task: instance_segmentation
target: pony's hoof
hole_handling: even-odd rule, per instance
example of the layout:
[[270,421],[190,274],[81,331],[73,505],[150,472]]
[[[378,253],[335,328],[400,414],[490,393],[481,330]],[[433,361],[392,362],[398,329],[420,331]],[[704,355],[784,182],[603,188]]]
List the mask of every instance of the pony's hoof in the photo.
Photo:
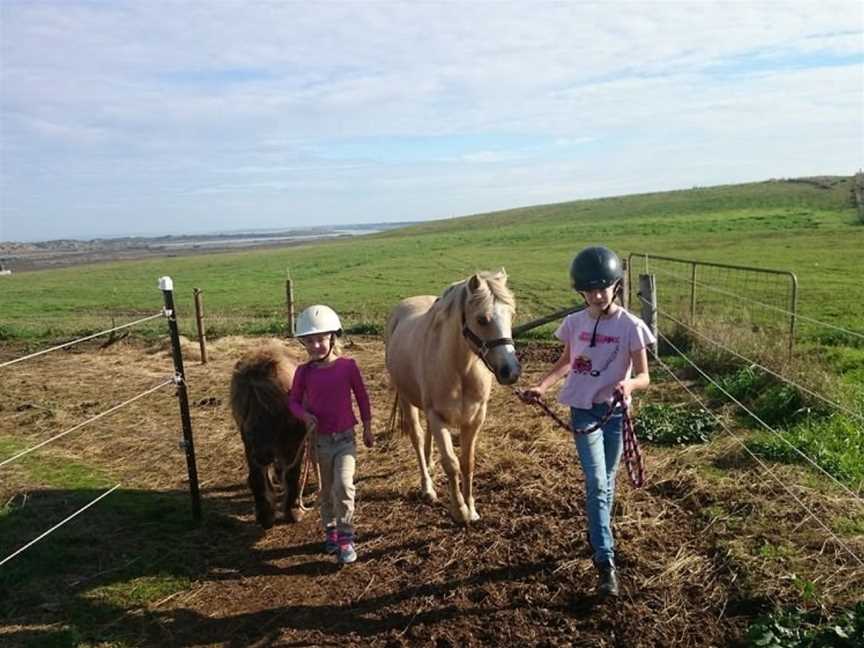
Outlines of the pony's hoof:
[[275,521],[275,517],[272,511],[256,511],[256,518],[258,523],[261,527],[265,529],[269,529],[273,526]]
[[304,517],[306,512],[298,507],[293,507],[288,510],[287,518],[290,522],[295,523],[299,523]]
[[451,515],[456,523],[462,524],[467,526],[471,522],[471,517],[468,508],[463,506],[456,511],[451,511]]
[[471,523],[472,522],[476,522],[480,520],[481,519],[479,515],[476,511],[477,510],[471,510],[469,515]]
[[427,503],[432,504],[438,501],[437,493],[433,490],[426,490],[422,491],[421,498]]

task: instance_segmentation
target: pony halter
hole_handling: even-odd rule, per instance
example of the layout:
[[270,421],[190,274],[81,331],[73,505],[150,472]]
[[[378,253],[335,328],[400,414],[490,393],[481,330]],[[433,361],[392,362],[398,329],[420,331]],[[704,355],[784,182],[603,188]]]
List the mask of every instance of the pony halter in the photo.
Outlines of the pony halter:
[[464,338],[470,342],[469,347],[481,360],[488,370],[494,374],[495,370],[490,366],[487,357],[488,353],[493,349],[499,346],[509,345],[516,346],[511,338],[499,338],[487,341],[481,338],[468,327],[466,320],[464,308],[461,313],[462,327],[462,334]]

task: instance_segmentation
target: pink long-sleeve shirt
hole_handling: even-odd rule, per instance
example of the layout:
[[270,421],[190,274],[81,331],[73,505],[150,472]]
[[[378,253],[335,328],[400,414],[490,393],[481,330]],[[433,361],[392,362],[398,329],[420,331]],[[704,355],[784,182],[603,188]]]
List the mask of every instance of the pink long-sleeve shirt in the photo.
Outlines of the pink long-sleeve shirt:
[[352,405],[352,391],[357,401],[363,423],[371,421],[371,410],[368,395],[359,369],[354,359],[342,357],[327,365],[304,364],[297,368],[289,398],[289,407],[293,415],[302,421],[308,411],[318,419],[317,434],[333,434],[344,431],[354,426],[357,422]]

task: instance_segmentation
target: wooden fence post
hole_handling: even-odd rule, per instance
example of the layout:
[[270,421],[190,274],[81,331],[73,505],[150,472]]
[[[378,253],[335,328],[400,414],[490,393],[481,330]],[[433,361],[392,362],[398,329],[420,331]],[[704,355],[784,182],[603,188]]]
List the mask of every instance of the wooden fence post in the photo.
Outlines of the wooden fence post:
[[196,316],[196,323],[202,364],[207,364],[206,336],[203,322],[204,316],[201,295],[203,291],[195,287],[193,291]]
[[691,323],[695,321],[696,307],[696,278],[697,266],[695,262],[691,264],[691,277],[690,282],[691,286],[690,293],[690,319]]
[[629,310],[630,302],[630,289],[629,266],[628,260],[622,260],[622,269],[621,290],[619,298],[620,304],[625,310]]
[[[639,274],[639,292],[637,293],[640,298],[641,308],[641,318],[649,328],[654,336],[658,338],[657,313],[657,299],[655,277],[653,274]],[[657,344],[653,344],[651,350],[655,355],[657,352]]]
[[293,283],[290,278],[286,280],[286,294],[287,316],[287,333],[288,337],[294,337],[295,333],[294,295],[293,292]]

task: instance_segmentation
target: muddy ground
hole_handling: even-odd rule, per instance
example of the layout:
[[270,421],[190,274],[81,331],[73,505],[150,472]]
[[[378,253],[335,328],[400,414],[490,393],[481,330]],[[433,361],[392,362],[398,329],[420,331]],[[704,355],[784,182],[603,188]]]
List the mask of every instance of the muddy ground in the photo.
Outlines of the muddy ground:
[[[802,511],[801,506],[724,436],[709,447],[669,448],[645,447],[648,486],[635,491],[621,470],[615,520],[622,593],[617,602],[601,602],[593,595],[596,579],[586,545],[581,475],[571,440],[547,418],[515,399],[510,390],[496,386],[478,448],[477,507],[482,520],[465,530],[447,516],[443,470],[435,466],[439,503],[425,504],[418,496],[419,478],[409,441],[385,430],[391,402],[380,339],[355,337],[346,348],[364,371],[375,411],[376,448],[359,450],[357,483],[358,563],[341,569],[321,551],[321,534],[314,508],[300,524],[280,524],[265,533],[255,525],[251,498],[246,490],[242,445],[231,420],[227,395],[231,369],[238,357],[262,341],[250,338],[223,338],[210,344],[208,365],[197,362],[197,344],[184,345],[206,522],[191,587],[142,604],[120,605],[85,645],[252,646],[417,646],[723,646],[739,644],[750,621],[776,605],[802,605],[793,575],[813,581],[826,608],[849,606],[864,589],[864,572]],[[164,347],[124,341],[100,350],[95,346],[28,361],[0,375],[0,435],[37,442],[146,389],[171,375],[170,355]],[[96,466],[131,490],[183,493],[187,488],[184,459],[176,444],[180,432],[176,400],[168,387],[39,451]],[[70,620],[48,601],[0,620],[0,643],[24,645]],[[777,466],[777,475],[824,520],[850,514],[851,503],[822,492],[800,467]],[[38,493],[40,485],[26,482],[21,471],[1,469],[0,500],[16,504],[25,493]],[[524,386],[540,374],[555,353],[544,347],[523,347]],[[655,366],[655,382],[645,399],[684,402],[688,397]],[[68,525],[86,535],[87,519],[99,520],[99,504]],[[845,537],[859,555],[864,554],[864,536]],[[82,564],[80,582],[96,567]],[[765,552],[765,546],[785,546],[784,552]]]

